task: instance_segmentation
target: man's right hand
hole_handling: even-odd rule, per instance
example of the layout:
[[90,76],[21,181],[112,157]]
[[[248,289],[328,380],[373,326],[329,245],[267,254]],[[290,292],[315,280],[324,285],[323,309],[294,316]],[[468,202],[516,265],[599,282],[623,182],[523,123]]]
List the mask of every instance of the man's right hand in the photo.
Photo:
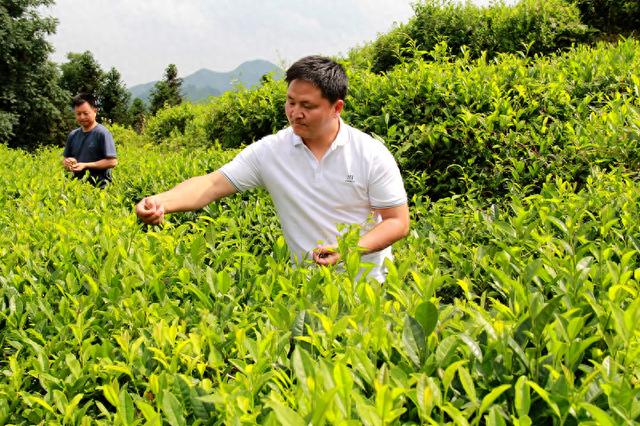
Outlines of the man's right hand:
[[202,208],[211,202],[234,193],[237,191],[234,185],[219,171],[215,171],[206,175],[198,176],[189,179],[179,184],[170,190],[143,199],[137,204],[135,209],[138,217],[144,222],[150,224],[158,224],[162,222],[165,213],[181,212],[186,211],[194,211]]
[[164,207],[158,197],[154,196],[150,196],[143,199],[136,205],[136,213],[139,218],[145,223],[154,225],[159,224],[163,221],[164,215]]

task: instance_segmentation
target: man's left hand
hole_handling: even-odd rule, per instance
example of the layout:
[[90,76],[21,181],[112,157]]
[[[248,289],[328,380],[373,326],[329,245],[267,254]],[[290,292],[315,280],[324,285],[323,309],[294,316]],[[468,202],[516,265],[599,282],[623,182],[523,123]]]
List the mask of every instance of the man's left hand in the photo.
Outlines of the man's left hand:
[[79,172],[84,170],[88,168],[88,167],[87,163],[82,163],[78,162],[78,163],[71,165],[70,170],[75,172]]
[[313,250],[313,260],[318,264],[327,266],[336,264],[340,259],[340,254],[335,246],[320,246]]

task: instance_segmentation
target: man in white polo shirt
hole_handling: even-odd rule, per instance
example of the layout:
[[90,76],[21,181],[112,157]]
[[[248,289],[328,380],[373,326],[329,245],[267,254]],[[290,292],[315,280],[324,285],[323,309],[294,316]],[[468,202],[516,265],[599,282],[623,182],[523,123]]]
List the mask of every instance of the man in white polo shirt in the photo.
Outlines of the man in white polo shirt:
[[144,198],[136,207],[136,214],[146,223],[159,224],[166,213],[199,209],[211,202],[240,191],[263,187],[269,191],[277,211],[285,239],[295,260],[311,259],[321,265],[333,265],[339,261],[340,255],[335,249],[341,223],[361,225],[361,235],[358,245],[363,254],[362,261],[375,264],[368,277],[383,281],[385,276],[383,260],[391,255],[391,244],[407,235],[409,228],[409,214],[404,186],[395,160],[382,143],[344,123],[340,117],[347,91],[347,78],[343,67],[330,59],[318,56],[308,56],[294,63],[286,72],[288,87],[285,111],[291,126],[248,146],[231,161],[213,173],[188,179],[167,192]]

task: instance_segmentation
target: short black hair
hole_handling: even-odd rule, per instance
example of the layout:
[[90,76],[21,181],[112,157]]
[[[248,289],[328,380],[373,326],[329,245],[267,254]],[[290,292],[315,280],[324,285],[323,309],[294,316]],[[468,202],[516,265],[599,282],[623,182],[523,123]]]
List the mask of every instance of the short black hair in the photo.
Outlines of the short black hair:
[[97,108],[97,102],[96,97],[89,93],[84,93],[82,92],[73,97],[72,102],[72,108],[76,108],[76,107],[80,106],[86,102],[93,108]]
[[333,103],[340,99],[344,100],[347,95],[348,83],[348,79],[345,70],[341,65],[329,58],[316,55],[312,55],[300,59],[290,66],[286,73],[285,79],[288,84],[297,79],[311,82],[320,89],[323,96]]

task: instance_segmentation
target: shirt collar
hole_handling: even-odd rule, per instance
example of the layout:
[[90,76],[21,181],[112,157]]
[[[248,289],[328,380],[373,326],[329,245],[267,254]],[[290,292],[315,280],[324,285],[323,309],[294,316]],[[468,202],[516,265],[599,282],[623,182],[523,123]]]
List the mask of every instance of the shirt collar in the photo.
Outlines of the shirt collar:
[[[346,130],[346,125],[340,116],[339,118],[339,131],[331,145],[329,149],[330,151],[334,150],[338,147],[342,146],[346,144],[348,140],[348,133]],[[297,135],[292,131],[292,140],[293,146],[298,146],[303,144],[302,138]]]

